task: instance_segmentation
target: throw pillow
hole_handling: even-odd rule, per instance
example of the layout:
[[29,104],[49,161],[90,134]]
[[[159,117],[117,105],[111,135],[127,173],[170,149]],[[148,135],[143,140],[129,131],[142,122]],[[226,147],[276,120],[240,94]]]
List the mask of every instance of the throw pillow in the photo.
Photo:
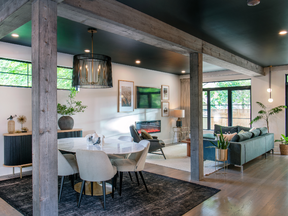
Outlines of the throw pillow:
[[248,131],[241,130],[238,134],[242,134],[248,132]]
[[144,140],[145,139],[153,139],[153,137],[148,133],[144,130],[141,130],[141,134]]
[[249,127],[239,126],[238,127],[238,131],[239,133],[242,129],[243,130],[248,132],[250,129]]
[[[223,134],[224,140],[231,141],[231,140],[237,133],[236,132],[232,134]],[[219,140],[219,138],[220,134],[217,134]]]
[[245,133],[237,135],[239,136],[239,138],[238,142],[244,141],[250,139],[252,137],[252,133],[251,132],[247,132]]
[[214,127],[214,134],[219,134],[221,133],[220,128],[222,129],[222,133],[225,134],[225,133],[227,134],[231,134],[237,132],[238,132],[238,126],[223,126],[215,124]]
[[251,132],[253,135],[251,138],[259,136],[261,132],[259,128],[258,130],[257,128],[251,131]]
[[267,127],[262,127],[258,129],[262,132],[260,134],[261,136],[267,134],[268,132],[268,131]]
[[252,127],[249,131],[250,132],[258,128],[255,127]]

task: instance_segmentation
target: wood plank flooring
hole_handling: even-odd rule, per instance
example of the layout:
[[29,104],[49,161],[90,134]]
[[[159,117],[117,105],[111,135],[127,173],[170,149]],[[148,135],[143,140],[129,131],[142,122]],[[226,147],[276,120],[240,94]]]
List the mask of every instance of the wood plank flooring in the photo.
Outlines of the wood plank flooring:
[[[185,214],[185,216],[211,216],[255,216],[277,216],[288,215],[288,156],[285,156],[268,154],[266,161],[263,155],[244,165],[244,173],[240,173],[240,168],[230,166],[226,175],[220,175],[215,173],[207,177],[201,182],[191,181],[195,183],[221,189],[221,191]],[[154,173],[186,181],[190,181],[190,173],[162,166],[146,163],[145,170]],[[20,214],[16,211],[4,201],[0,199],[0,216],[17,216]],[[10,175],[5,177],[0,177],[0,180],[11,177]]]

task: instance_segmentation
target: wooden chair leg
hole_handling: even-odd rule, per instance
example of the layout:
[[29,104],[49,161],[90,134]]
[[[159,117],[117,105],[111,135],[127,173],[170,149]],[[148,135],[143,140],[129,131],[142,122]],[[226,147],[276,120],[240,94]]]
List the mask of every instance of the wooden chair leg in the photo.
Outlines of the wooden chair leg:
[[61,180],[61,184],[59,193],[59,197],[58,202],[60,202],[63,189],[64,181],[65,176],[62,176]]
[[140,175],[145,187],[147,192],[149,193],[148,189],[143,176],[142,171],[139,171]]
[[119,195],[121,196],[122,187],[123,173],[124,172],[120,172],[120,186]]
[[106,210],[106,184],[104,180],[102,183],[103,196],[104,204],[104,210]]
[[135,175],[137,180],[138,186],[140,185],[137,172],[135,172]]
[[78,207],[80,207],[82,197],[84,188],[85,186],[85,181],[83,180],[82,182],[80,194],[78,203]]

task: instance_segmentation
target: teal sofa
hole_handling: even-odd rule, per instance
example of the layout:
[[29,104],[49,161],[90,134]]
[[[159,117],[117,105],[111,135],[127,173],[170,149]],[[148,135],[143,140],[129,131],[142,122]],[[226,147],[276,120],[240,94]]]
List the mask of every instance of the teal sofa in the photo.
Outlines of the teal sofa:
[[[274,153],[274,133],[269,133],[266,127],[256,129],[251,132],[247,132],[251,129],[240,126],[236,126],[226,127],[222,126],[222,130],[223,134],[228,133],[232,133],[237,132],[238,134],[241,130],[248,131],[243,134],[241,134],[234,136],[230,143],[228,151],[228,163],[237,166],[241,167],[241,172],[243,172],[243,165],[248,162],[264,154],[266,158],[266,153],[271,151]],[[215,148],[207,148],[208,146],[212,146],[211,141],[216,143],[214,135],[208,134],[210,135],[204,134],[203,137],[203,150],[204,160],[215,160]],[[215,125],[214,133],[219,134],[221,125]]]

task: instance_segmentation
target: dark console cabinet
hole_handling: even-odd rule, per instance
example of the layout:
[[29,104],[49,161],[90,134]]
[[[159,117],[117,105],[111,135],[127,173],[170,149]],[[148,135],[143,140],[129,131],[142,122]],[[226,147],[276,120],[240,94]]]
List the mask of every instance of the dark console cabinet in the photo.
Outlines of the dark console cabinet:
[[[4,134],[4,165],[7,166],[15,167],[30,164],[32,163],[32,134],[33,133],[29,132],[28,133],[14,134]],[[75,137],[82,137],[82,130],[80,129],[74,129],[72,130],[58,131],[58,139],[64,138]]]

